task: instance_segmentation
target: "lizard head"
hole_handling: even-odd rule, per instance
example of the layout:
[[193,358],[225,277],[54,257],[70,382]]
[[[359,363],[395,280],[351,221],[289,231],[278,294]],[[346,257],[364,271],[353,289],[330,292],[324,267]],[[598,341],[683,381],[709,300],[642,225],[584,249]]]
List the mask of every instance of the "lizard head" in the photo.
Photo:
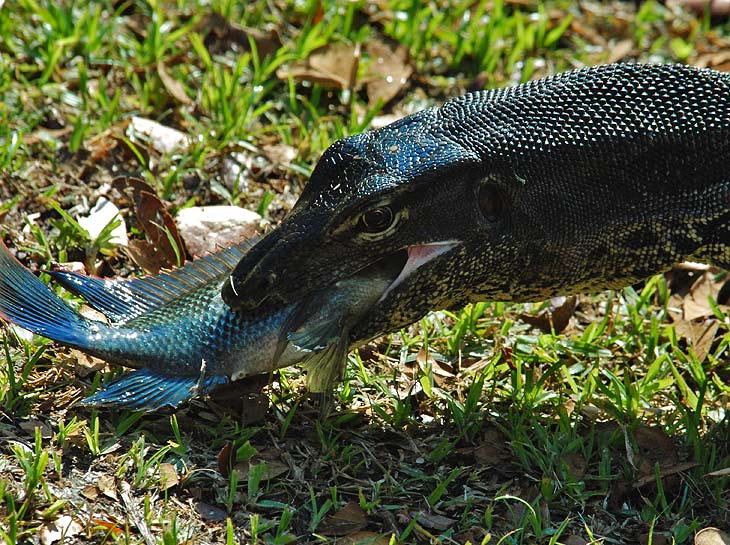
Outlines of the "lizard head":
[[476,237],[483,238],[498,218],[500,206],[499,196],[489,184],[475,183],[474,171],[480,162],[456,143],[449,142],[426,130],[428,118],[437,114],[432,110],[426,110],[381,129],[346,138],[335,143],[322,156],[298,202],[279,227],[268,234],[242,259],[223,288],[223,298],[234,309],[252,309],[263,305],[287,303],[353,275],[378,260],[391,258],[405,260],[405,265],[383,298],[428,276],[435,261],[455,258],[461,245]]

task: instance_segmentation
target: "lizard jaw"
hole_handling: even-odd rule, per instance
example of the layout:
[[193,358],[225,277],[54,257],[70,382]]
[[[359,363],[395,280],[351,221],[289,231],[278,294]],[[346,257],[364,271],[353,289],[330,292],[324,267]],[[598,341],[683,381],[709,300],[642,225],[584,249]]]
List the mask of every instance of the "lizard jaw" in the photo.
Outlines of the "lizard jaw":
[[395,279],[385,291],[377,303],[382,302],[388,295],[416,270],[435,258],[449,251],[460,244],[460,241],[452,240],[409,246],[406,249],[408,254],[408,258],[403,268]]

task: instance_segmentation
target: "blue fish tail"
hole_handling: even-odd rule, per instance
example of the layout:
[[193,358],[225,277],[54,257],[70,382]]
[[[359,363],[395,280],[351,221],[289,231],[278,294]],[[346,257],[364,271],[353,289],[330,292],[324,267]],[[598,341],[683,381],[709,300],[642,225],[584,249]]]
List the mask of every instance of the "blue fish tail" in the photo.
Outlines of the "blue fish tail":
[[35,333],[59,342],[79,348],[86,348],[89,344],[91,322],[82,316],[69,306],[17,260],[0,239],[0,317]]
[[97,392],[83,400],[83,404],[88,405],[112,407],[122,409],[150,411],[156,411],[164,407],[176,408],[183,403],[199,395],[207,393],[216,386],[228,382],[227,377],[217,376],[202,378],[163,375],[147,368],[126,373],[107,385],[105,389]]

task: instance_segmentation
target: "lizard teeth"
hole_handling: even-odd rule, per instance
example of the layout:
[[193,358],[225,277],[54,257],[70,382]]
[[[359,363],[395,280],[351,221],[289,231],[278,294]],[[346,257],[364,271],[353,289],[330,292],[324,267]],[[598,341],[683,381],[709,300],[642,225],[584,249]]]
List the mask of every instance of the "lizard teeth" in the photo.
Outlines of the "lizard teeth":
[[408,255],[408,259],[400,273],[393,282],[386,290],[381,297],[378,302],[382,302],[389,294],[393,290],[397,287],[416,270],[433,259],[449,251],[453,248],[460,244],[460,242],[452,240],[425,244],[409,246],[407,249]]

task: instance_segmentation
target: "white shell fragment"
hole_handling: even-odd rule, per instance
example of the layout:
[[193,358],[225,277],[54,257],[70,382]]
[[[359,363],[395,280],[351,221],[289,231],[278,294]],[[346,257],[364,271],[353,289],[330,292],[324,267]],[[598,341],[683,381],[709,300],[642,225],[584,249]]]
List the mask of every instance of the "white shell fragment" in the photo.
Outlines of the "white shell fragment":
[[176,129],[161,124],[152,120],[140,117],[133,117],[129,126],[128,131],[133,140],[141,141],[149,145],[160,153],[171,153],[175,151],[183,151],[190,145],[191,141],[190,137],[184,133]]
[[190,252],[195,256],[201,256],[215,251],[220,248],[234,244],[251,237],[261,230],[263,218],[255,212],[237,206],[205,206],[203,207],[192,207],[181,210],[176,217],[179,232]]
[[111,244],[126,246],[128,242],[126,225],[119,209],[110,201],[103,197],[100,197],[94,207],[89,211],[89,215],[85,216],[77,217],[77,221],[89,234],[92,241],[97,239],[105,227],[113,220],[117,219],[121,222],[112,230],[109,240]]

